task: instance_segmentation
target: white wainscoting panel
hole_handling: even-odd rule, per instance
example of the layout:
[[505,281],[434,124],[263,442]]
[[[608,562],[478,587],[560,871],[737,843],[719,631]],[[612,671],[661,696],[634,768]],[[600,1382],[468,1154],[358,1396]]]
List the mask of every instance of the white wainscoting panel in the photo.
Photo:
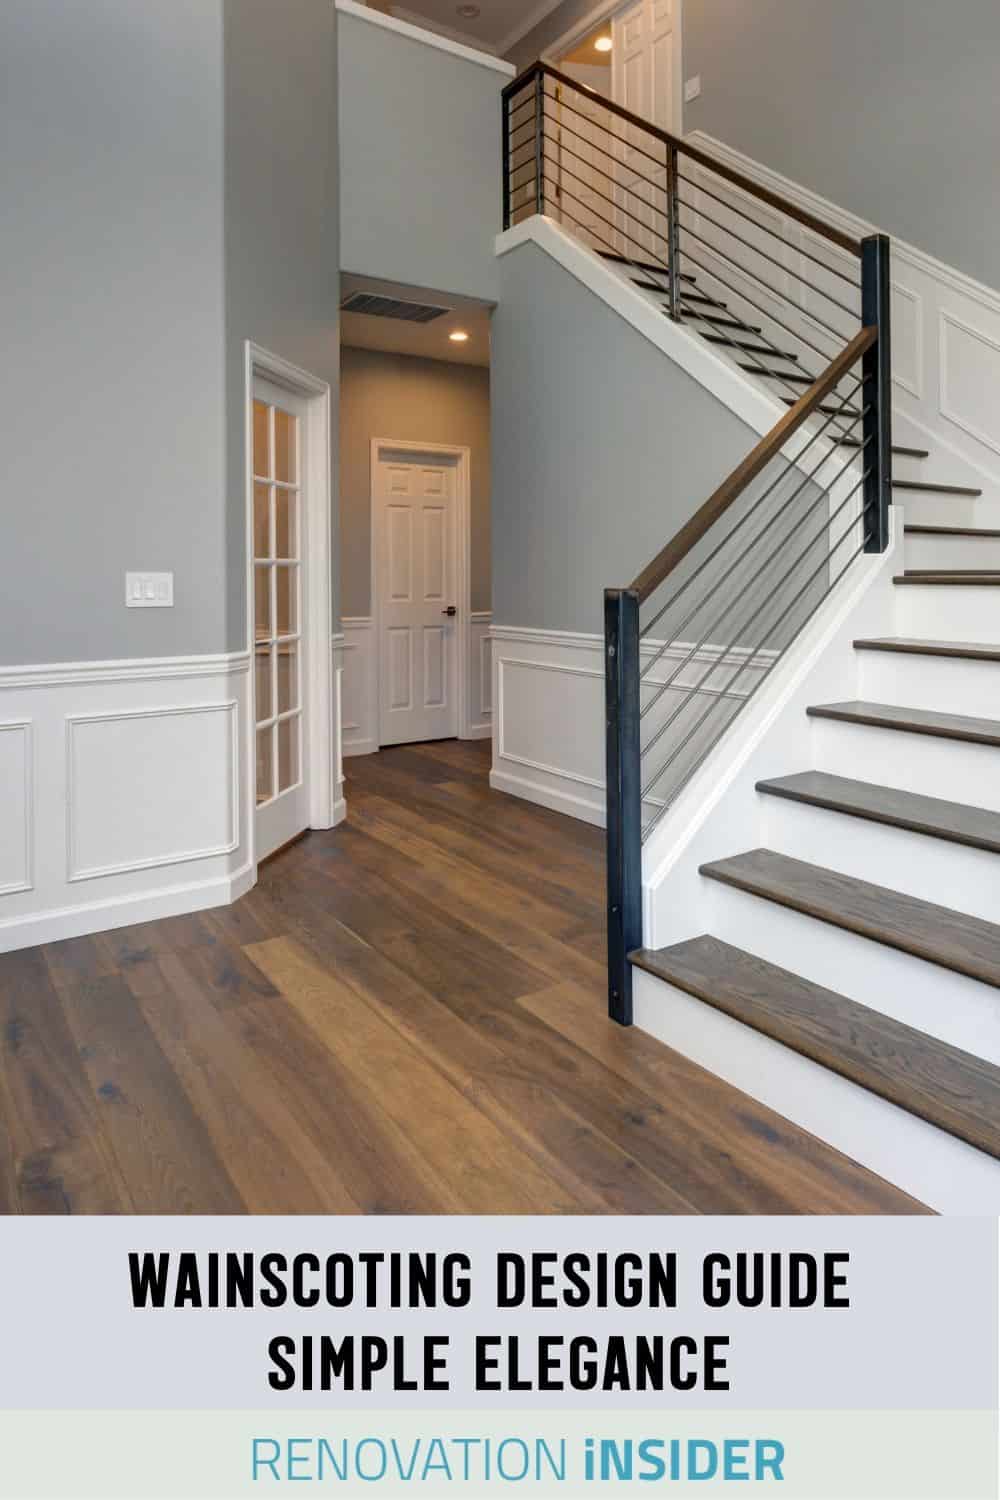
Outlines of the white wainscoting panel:
[[[604,821],[604,641],[599,635],[495,625],[492,629],[494,716],[491,786],[601,826]],[[650,690],[676,675],[677,693],[671,687],[660,697],[654,723],[680,701],[684,690],[699,684],[699,702],[726,697],[735,703],[748,697],[773,654],[758,652],[758,664],[747,668],[745,653],[724,654],[708,646],[691,655],[685,642],[668,646],[647,677]],[[658,652],[661,642],[647,641],[643,650],[647,658]]]
[[249,654],[0,668],[0,952],[228,903],[248,889],[253,879],[251,840],[252,794]]
[[34,828],[33,823],[33,773],[32,728],[30,721],[0,722],[0,896],[28,891],[32,886]]
[[237,702],[173,706],[67,718],[67,789],[68,879],[72,882],[191,862],[232,853],[239,841],[239,799]]
[[375,629],[371,617],[343,617],[342,622],[343,643],[342,650],[342,752],[344,756],[371,753],[378,749],[377,689],[377,671]]
[[[891,240],[894,402],[894,437],[897,443],[931,449],[927,461],[897,460],[899,476],[982,487],[986,500],[1000,501],[1000,415],[993,395],[1000,386],[1000,291],[984,285],[901,240]],[[688,137],[693,144],[859,240],[875,231],[875,227],[708,135],[695,130]],[[797,245],[855,274],[858,262],[784,216],[780,226],[788,263],[795,259]],[[811,261],[801,268],[811,277],[823,275]],[[813,310],[806,292],[801,299],[806,316]],[[727,243],[729,254],[740,254],[737,242]]]
[[492,733],[492,643],[490,635],[492,616],[491,611],[473,611],[469,618],[467,666],[468,670],[467,705],[467,722],[462,728],[462,738],[489,738]]

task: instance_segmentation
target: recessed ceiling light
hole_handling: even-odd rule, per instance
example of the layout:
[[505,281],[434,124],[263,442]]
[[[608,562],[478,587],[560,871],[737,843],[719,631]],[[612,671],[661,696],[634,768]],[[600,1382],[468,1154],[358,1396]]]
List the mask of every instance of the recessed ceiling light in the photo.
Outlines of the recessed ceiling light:
[[450,341],[458,343],[463,343],[469,340],[469,334],[463,330],[455,330],[449,334]]
[[469,20],[478,18],[481,13],[480,6],[476,4],[461,4],[456,8],[456,12],[461,18]]
[[613,42],[610,36],[605,35],[597,38],[594,44],[596,50],[602,53],[606,53],[612,51]]

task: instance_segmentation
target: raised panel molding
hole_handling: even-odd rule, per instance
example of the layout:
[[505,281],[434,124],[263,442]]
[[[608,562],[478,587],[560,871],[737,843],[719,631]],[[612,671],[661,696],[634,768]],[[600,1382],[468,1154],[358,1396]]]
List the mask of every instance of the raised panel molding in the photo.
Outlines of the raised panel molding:
[[0,897],[33,890],[34,836],[34,773],[32,724],[30,720],[0,722]]
[[[67,880],[71,883],[192,862],[233,853],[239,845],[239,769],[237,705],[235,701],[66,716],[66,786]],[[228,792],[221,803],[216,791],[223,785]]]
[[891,286],[891,337],[893,357],[893,382],[906,390],[919,401],[923,400],[924,384],[923,375],[924,367],[923,344],[924,304],[921,295],[893,279]]
[[[1000,340],[962,320],[945,308],[939,311],[940,412],[945,419],[996,453],[1000,454],[1000,411],[997,404],[997,392],[1000,388]],[[992,418],[992,432],[984,424]]]

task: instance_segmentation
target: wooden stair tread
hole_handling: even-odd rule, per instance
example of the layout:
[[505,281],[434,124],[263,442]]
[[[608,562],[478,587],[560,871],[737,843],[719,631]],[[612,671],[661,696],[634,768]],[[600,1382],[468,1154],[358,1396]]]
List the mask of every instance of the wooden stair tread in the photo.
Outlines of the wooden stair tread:
[[901,637],[861,638],[853,641],[854,649],[975,660],[1000,662],[1000,643],[996,644]]
[[[929,457],[929,451],[895,444],[891,448],[891,453],[896,456],[906,457],[914,459],[925,459]],[[837,441],[837,446],[860,448],[863,440],[855,438],[842,438]]]
[[[858,418],[863,414],[856,408],[824,405],[816,406],[815,411],[825,415]],[[782,395],[779,399],[786,405],[791,406],[796,404],[795,398]]]
[[[693,309],[686,311],[682,309],[680,317],[681,321],[707,322],[712,328],[732,328],[745,334],[758,335],[763,333],[763,326],[747,324],[732,318],[720,317],[708,312],[704,312]],[[669,312],[668,307],[664,310]]]
[[1000,1157],[1000,1070],[997,1066],[707,934],[657,951],[641,950],[629,956],[635,965],[858,1085],[993,1156]]
[[804,914],[1000,989],[1000,927],[984,920],[763,848],[701,866],[700,874]]
[[853,700],[843,702],[812,706],[806,710],[809,716],[921,734],[1000,747],[1000,720],[996,720],[862,701]]
[[908,570],[901,574],[893,576],[893,583],[899,585],[1000,587],[1000,571],[994,570]]
[[796,801],[994,853],[1000,853],[1000,812],[817,771],[808,771],[780,778],[764,780],[757,783],[759,793]]
[[974,538],[1000,538],[1000,529],[991,529],[970,527],[940,526],[921,524],[904,524],[904,530],[906,534],[922,535],[951,536]]
[[[796,372],[768,368],[762,365],[739,362],[739,368],[743,370],[757,375],[802,385],[808,387],[814,383],[813,377]],[[783,357],[774,352],[773,357]]]
[[945,494],[973,497],[979,497],[983,493],[980,488],[936,483],[927,481],[899,480],[893,479],[892,488],[906,491]]
[[783,360],[798,362],[801,357],[797,354],[772,348],[764,344],[743,342],[726,336],[714,333],[706,333],[702,335],[707,341],[724,345],[743,353],[756,354]]

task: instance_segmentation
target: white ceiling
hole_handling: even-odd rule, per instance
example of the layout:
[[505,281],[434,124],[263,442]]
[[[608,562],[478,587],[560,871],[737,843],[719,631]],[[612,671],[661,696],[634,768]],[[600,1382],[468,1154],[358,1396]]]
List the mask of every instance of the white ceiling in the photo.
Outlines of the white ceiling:
[[428,23],[432,28],[463,42],[501,55],[557,6],[560,0],[477,0],[481,14],[474,20],[460,16],[457,11],[462,0],[401,0],[400,4],[392,3],[391,11],[398,19]]
[[[466,364],[488,366],[490,358],[490,306],[485,303],[396,283],[342,273],[340,280],[340,301],[357,291],[366,291],[404,300],[448,307],[447,313],[429,323],[423,324],[364,314],[341,313],[341,344],[350,346]],[[458,329],[469,332],[468,342],[452,343],[447,335]]]

